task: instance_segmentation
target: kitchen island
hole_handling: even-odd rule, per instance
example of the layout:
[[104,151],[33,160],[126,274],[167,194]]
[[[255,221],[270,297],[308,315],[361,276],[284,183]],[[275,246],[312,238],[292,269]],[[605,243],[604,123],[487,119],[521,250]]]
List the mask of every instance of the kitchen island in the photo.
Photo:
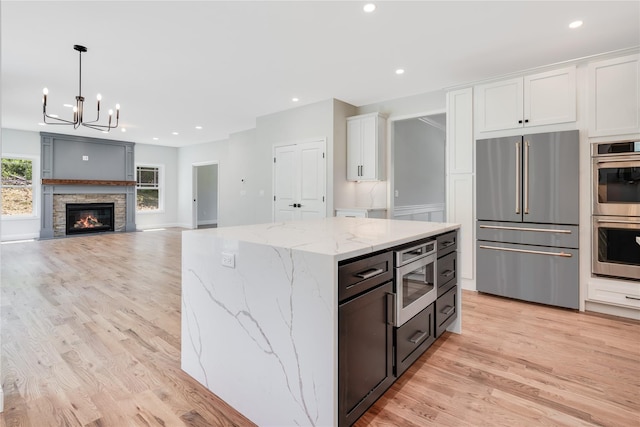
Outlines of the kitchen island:
[[[458,224],[361,218],[334,218],[187,231],[182,234],[182,369],[259,426],[287,426],[292,425],[335,426],[338,418],[338,266],[339,262],[458,229]],[[460,313],[448,330],[460,332]]]

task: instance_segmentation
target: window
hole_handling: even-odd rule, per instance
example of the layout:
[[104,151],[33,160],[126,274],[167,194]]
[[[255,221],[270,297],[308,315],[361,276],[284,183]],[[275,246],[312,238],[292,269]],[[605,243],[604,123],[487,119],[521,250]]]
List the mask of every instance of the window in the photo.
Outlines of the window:
[[35,212],[34,191],[32,178],[33,172],[33,160],[25,158],[13,157],[3,157],[1,160],[1,166],[2,172],[1,176],[2,216],[35,216]]
[[136,191],[137,207],[137,211],[154,211],[161,210],[163,206],[162,202],[161,183],[161,172],[162,170],[160,166],[138,166],[136,171],[137,177]]

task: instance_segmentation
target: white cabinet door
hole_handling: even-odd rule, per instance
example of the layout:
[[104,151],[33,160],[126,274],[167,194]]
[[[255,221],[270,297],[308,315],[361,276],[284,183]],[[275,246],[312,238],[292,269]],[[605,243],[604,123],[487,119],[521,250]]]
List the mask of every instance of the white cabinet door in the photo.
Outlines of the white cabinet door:
[[355,181],[360,179],[360,168],[362,156],[361,131],[361,122],[358,120],[347,120],[347,180]]
[[576,70],[574,66],[561,69],[476,86],[476,112],[478,116],[477,125],[480,132],[503,130],[562,123],[576,121]]
[[640,55],[637,54],[618,58],[591,63],[588,67],[588,91],[589,133],[590,137],[640,133]]
[[354,181],[375,181],[380,180],[383,174],[383,156],[385,145],[386,119],[377,113],[373,113],[364,115],[351,117],[347,118],[347,180]]
[[491,131],[517,128],[522,127],[523,109],[523,78],[516,78],[508,80],[476,86],[475,90],[478,104],[478,126],[480,131]]
[[576,70],[574,66],[524,77],[524,126],[536,126],[576,121]]
[[326,217],[326,203],[325,199],[326,183],[325,141],[314,141],[307,143],[276,147],[274,153],[274,221],[278,222],[302,219]]
[[473,126],[473,101],[472,88],[464,89],[448,92],[447,97],[447,145],[447,174],[468,173],[472,173],[474,168],[474,149]]

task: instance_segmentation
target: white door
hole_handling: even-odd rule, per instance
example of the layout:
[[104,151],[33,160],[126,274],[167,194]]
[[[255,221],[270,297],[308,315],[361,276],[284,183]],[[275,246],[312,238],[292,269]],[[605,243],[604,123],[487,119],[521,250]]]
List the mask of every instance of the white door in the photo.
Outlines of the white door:
[[314,141],[312,142],[285,146],[275,147],[274,152],[274,221],[278,222],[302,219],[321,218],[326,216],[326,203],[325,199],[326,177],[325,141]]

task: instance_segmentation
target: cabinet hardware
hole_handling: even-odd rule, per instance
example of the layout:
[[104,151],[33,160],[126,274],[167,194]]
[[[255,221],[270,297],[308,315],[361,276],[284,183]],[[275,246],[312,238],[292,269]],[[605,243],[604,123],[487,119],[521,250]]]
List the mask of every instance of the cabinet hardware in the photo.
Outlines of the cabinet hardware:
[[501,251],[514,252],[531,254],[535,254],[553,256],[568,257],[572,257],[572,254],[563,252],[548,252],[542,251],[528,250],[509,248],[495,247],[493,246],[479,245],[479,248],[486,249],[496,250]]
[[453,241],[448,241],[442,242],[441,246],[444,248],[448,247],[454,244],[455,244],[455,240]]
[[519,231],[540,232],[556,233],[563,234],[570,234],[573,232],[570,230],[564,230],[542,229],[536,228],[516,227],[500,226],[496,226],[480,225],[479,228],[486,229],[509,230]]
[[[387,309],[386,311],[387,317],[386,321],[387,325],[392,325],[394,324],[395,314],[395,294],[390,293],[386,293],[386,301]],[[395,357],[395,350],[394,352],[393,351]]]
[[450,315],[455,309],[455,307],[454,306],[446,305],[441,311],[442,314],[446,316]]
[[518,123],[521,124],[524,122],[521,120],[519,120]]
[[355,276],[356,276],[363,279],[368,279],[377,275],[384,272],[384,270],[382,269],[371,269],[355,274]]
[[455,272],[452,270],[445,270],[441,275],[444,277],[449,277]]
[[415,344],[422,340],[423,338],[427,336],[427,332],[421,331],[417,331],[409,340],[410,342]]

